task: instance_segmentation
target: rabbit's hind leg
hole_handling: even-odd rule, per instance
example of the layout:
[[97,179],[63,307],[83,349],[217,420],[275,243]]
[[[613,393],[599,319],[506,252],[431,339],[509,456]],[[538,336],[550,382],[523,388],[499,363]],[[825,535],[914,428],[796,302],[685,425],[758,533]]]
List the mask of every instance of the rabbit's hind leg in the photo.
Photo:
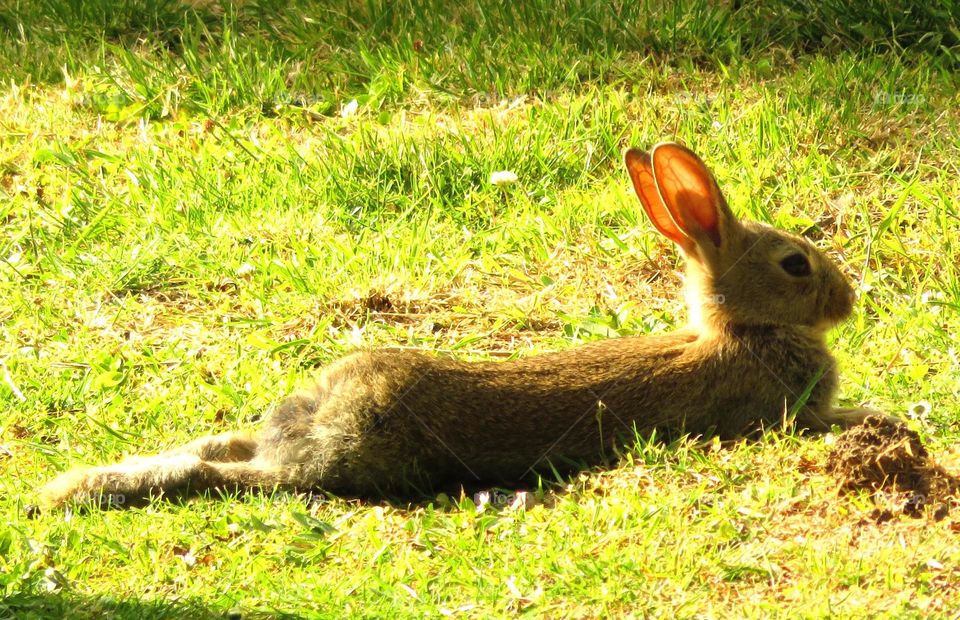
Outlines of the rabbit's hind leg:
[[[273,472],[273,467],[255,462],[257,443],[253,436],[243,433],[225,433],[201,438],[184,445],[156,455],[131,457],[112,465],[75,469],[62,474],[44,487],[41,492],[41,504],[47,507],[57,507],[72,502],[93,502],[103,506],[117,507],[142,501],[152,494],[184,491],[197,492],[216,487],[210,482],[219,478],[211,472],[211,466],[220,463],[249,464],[247,478],[253,484],[240,486],[261,487],[271,486],[276,477],[266,472]],[[262,472],[258,478],[254,472]]]
[[186,487],[203,461],[198,456],[191,454],[163,454],[163,455],[132,457],[111,465],[73,469],[59,476],[45,486],[40,493],[41,506],[53,508],[70,503],[93,503],[103,507],[120,507],[146,499],[153,493],[176,490]]

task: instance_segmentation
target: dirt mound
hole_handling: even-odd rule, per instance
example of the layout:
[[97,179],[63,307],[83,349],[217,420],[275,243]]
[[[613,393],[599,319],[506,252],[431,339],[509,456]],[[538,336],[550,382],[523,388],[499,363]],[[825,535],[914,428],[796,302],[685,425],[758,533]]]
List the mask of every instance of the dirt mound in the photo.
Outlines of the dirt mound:
[[[918,434],[900,423],[880,415],[867,417],[863,424],[847,430],[839,436],[827,460],[826,470],[836,478],[842,492],[872,491],[879,505],[895,506],[898,511],[911,516],[921,516],[927,506],[932,507],[934,518],[941,519],[948,514],[951,504],[956,506],[956,496],[960,490],[960,479],[946,471],[931,459]],[[890,508],[878,509],[874,516],[881,521],[890,519],[895,515]]]

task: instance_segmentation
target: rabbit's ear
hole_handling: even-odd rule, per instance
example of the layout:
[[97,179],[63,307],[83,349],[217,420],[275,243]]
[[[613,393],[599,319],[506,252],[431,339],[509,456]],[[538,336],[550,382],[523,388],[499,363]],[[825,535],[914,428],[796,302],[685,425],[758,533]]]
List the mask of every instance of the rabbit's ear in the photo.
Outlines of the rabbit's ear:
[[647,215],[654,226],[659,232],[687,250],[692,249],[693,241],[678,226],[661,197],[655,181],[651,157],[648,153],[635,149],[628,149],[624,155],[624,160],[637,195]]
[[721,247],[724,237],[738,227],[739,223],[728,207],[711,172],[700,158],[686,147],[673,143],[661,143],[653,148],[650,156],[655,184],[660,197],[676,223],[686,236],[702,246],[708,239],[717,248]]

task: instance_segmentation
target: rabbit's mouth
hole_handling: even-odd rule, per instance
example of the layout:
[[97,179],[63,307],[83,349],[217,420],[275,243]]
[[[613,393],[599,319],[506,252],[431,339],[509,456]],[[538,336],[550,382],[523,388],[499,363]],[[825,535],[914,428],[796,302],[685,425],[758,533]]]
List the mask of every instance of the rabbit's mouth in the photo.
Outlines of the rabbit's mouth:
[[844,320],[851,315],[856,298],[856,294],[852,287],[847,286],[837,290],[835,289],[831,294],[826,296],[825,303],[822,304],[824,319],[820,322],[825,324],[825,327],[831,327]]

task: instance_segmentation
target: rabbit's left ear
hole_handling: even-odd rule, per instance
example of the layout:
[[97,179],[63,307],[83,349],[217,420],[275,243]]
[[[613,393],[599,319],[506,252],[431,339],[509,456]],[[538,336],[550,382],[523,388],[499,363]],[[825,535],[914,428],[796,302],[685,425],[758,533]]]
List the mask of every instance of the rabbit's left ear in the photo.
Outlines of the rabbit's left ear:
[[739,223],[728,207],[711,172],[700,158],[689,149],[677,143],[660,143],[651,150],[652,171],[658,193],[679,228],[700,247],[710,242],[717,249],[724,243],[725,237],[739,228]]
[[694,249],[694,241],[683,232],[662,199],[656,185],[651,157],[648,153],[635,149],[630,149],[624,153],[624,160],[636,193],[646,214],[656,229],[662,234],[679,245],[688,252]]

